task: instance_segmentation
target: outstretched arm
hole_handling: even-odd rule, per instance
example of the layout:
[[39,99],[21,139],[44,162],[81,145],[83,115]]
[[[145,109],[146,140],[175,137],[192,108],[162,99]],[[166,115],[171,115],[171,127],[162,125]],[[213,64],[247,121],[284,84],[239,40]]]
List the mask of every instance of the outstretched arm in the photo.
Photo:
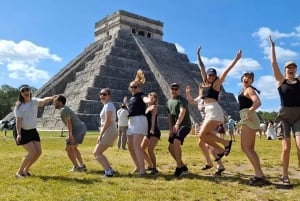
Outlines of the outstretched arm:
[[242,52],[243,51],[239,50],[236,56],[233,60],[225,69],[220,75],[218,80],[215,82],[217,82],[216,84],[218,85],[218,89],[221,86],[227,75],[230,71],[236,64],[241,58],[242,56]]
[[199,48],[197,50],[197,54],[198,64],[200,71],[200,75],[202,78],[203,82],[207,81],[206,80],[206,74],[205,67],[203,63],[200,55],[201,47],[200,45]]
[[38,103],[39,107],[41,107],[48,103],[49,103],[56,98],[57,98],[57,95],[55,95],[51,97],[45,97],[39,100]]
[[277,62],[275,48],[275,43],[272,39],[270,35],[269,37],[269,39],[271,46],[271,54],[270,58],[273,71],[273,73],[277,82],[277,86],[280,86],[284,79],[284,77],[281,73]]

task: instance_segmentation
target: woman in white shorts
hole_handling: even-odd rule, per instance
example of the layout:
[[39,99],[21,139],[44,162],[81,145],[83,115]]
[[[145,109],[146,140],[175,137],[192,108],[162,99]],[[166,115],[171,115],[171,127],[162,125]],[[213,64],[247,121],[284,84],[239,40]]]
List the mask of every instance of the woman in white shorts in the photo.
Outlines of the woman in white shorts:
[[112,177],[114,172],[109,163],[107,158],[106,157],[103,153],[110,147],[112,147],[118,136],[118,132],[116,122],[116,109],[114,105],[111,101],[111,90],[108,88],[103,88],[100,93],[100,97],[101,101],[104,105],[101,111],[100,116],[101,121],[100,134],[98,138],[97,139],[97,144],[94,150],[94,154],[99,163],[101,164],[105,171],[103,175],[103,177]]
[[144,158],[144,153],[141,147],[142,139],[147,135],[148,129],[148,124],[147,119],[145,115],[146,107],[146,103],[150,102],[149,98],[141,91],[141,85],[145,83],[144,74],[142,70],[138,70],[135,80],[131,82],[129,86],[129,90],[132,95],[127,103],[127,97],[124,101],[124,104],[126,104],[128,109],[129,117],[127,134],[128,140],[128,148],[132,159],[136,167],[134,171],[138,173],[139,177],[145,174]]
[[[205,114],[205,118],[201,127],[199,135],[201,140],[202,140],[207,144],[214,147],[218,153],[215,158],[215,162],[219,160],[225,155],[227,156],[230,152],[232,143],[232,140],[226,140],[220,138],[214,134],[214,130],[220,122],[224,122],[224,116],[223,111],[221,107],[218,102],[219,94],[221,90],[221,86],[226,77],[229,72],[239,60],[243,54],[239,51],[234,59],[225,69],[223,73],[217,78],[217,73],[214,68],[210,68],[206,70],[204,65],[201,59],[200,54],[201,47],[199,47],[197,52],[198,62],[199,67],[201,75],[203,82],[201,86],[202,88],[202,99],[204,100]],[[225,147],[223,148],[218,144],[221,144]]]

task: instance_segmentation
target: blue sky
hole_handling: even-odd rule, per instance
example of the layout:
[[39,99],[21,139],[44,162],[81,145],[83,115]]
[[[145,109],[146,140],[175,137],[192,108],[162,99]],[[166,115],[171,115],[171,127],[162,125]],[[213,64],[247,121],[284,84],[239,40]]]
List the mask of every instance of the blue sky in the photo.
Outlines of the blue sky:
[[243,58],[227,77],[224,84],[226,91],[231,92],[237,95],[241,87],[240,76],[245,71],[253,71],[255,75],[255,86],[262,92],[260,96],[263,105],[258,110],[269,111],[277,111],[280,103],[269,59],[269,50],[268,35],[271,34],[276,43],[278,62],[281,67],[286,60],[293,60],[299,63],[300,41],[300,17],[299,10],[300,2],[296,0],[274,0],[270,1],[252,0],[155,0],[148,1],[136,0],[90,0],[86,1],[80,0],[1,0],[0,25],[0,85],[7,84],[16,88],[21,84],[26,83],[39,88],[81,52],[89,44],[94,42],[94,27],[96,22],[118,10],[124,10],[163,22],[164,41],[176,44],[178,51],[186,53],[191,62],[196,62],[196,50],[200,44],[202,48],[202,56],[206,67],[215,67],[220,73],[234,57],[240,48],[243,52]]

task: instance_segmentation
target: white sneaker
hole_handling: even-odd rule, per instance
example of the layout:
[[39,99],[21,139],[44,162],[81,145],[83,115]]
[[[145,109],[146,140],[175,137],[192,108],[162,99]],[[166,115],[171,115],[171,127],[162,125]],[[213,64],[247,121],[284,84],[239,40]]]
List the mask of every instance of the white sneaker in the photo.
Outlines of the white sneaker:
[[80,172],[80,170],[81,172],[80,167],[77,167],[73,166],[69,171],[70,172]]
[[104,175],[103,173],[102,177],[112,177],[113,175],[113,171],[110,167],[110,169],[105,170]]
[[87,170],[86,165],[82,164],[84,165],[78,167],[81,172],[86,172]]

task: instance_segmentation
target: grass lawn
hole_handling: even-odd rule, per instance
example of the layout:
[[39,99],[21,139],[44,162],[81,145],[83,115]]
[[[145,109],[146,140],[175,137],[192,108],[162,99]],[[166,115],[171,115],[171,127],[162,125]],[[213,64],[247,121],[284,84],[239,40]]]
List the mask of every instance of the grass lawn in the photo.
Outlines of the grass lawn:
[[156,149],[158,168],[160,172],[157,176],[148,175],[142,178],[130,173],[133,169],[133,163],[127,150],[118,150],[115,146],[107,150],[106,155],[117,173],[113,178],[100,178],[103,171],[102,167],[97,162],[92,154],[96,142],[97,132],[88,132],[84,142],[80,147],[81,152],[89,171],[82,173],[67,172],[72,166],[64,150],[65,142],[64,137],[60,137],[60,132],[41,132],[42,146],[43,153],[40,159],[32,166],[31,171],[32,176],[21,179],[15,178],[15,174],[25,153],[24,148],[16,146],[10,130],[7,138],[0,138],[0,156],[2,163],[0,167],[1,174],[0,179],[1,186],[0,191],[0,200],[70,200],[74,201],[93,200],[123,200],[130,201],[141,200],[145,201],[150,200],[194,201],[227,200],[266,200],[271,201],[280,200],[300,200],[300,172],[294,141],[292,145],[290,168],[290,178],[293,185],[290,189],[278,184],[278,179],[281,174],[281,164],[280,160],[281,144],[279,140],[256,139],[256,148],[261,160],[263,171],[272,184],[260,187],[247,186],[248,179],[253,176],[253,171],[246,156],[240,151],[240,137],[236,135],[236,142],[234,142],[231,154],[223,159],[226,170],[222,176],[216,177],[212,176],[214,168],[205,171],[201,170],[204,163],[204,159],[197,145],[198,137],[194,136],[187,137],[183,147],[183,161],[189,166],[190,174],[178,179],[173,176],[175,163],[168,152],[167,133],[163,131],[163,136]]

